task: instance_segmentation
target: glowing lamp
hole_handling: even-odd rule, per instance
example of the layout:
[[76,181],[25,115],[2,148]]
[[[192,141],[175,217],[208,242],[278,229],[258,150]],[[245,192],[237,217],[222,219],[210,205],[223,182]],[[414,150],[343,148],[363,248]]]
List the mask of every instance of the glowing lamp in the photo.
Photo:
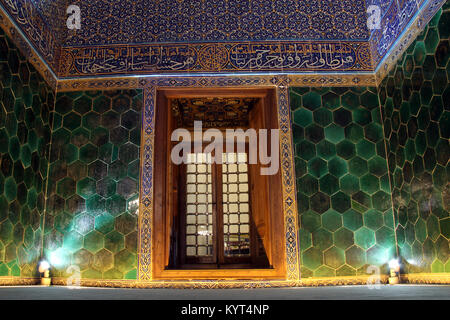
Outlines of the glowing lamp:
[[389,261],[390,275],[389,280],[389,284],[396,284],[400,283],[400,264],[398,260],[399,259],[393,259]]
[[48,286],[50,286],[51,282],[50,273],[50,264],[46,261],[44,260],[39,263],[38,271],[43,275],[41,278],[41,285]]

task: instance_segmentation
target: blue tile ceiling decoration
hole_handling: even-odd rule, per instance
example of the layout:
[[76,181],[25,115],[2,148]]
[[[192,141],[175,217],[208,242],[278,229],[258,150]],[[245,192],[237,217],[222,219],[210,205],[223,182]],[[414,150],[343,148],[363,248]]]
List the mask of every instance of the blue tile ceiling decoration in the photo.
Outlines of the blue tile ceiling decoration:
[[89,26],[69,35],[65,43],[66,46],[77,46],[134,43],[197,42],[205,41],[210,42],[237,41],[292,40],[367,40],[369,36],[367,26],[364,0],[250,0],[198,0],[180,1],[176,0],[154,1],[143,0],[131,1],[121,1],[95,0],[93,1],[74,1],[73,4],[79,5],[83,14],[83,24]]
[[[373,72],[421,10],[433,13],[446,1],[442,0],[191,0],[93,0],[89,1],[43,0],[0,0],[0,4],[21,29],[35,48],[59,78],[70,78],[84,76],[179,73],[293,72],[339,72],[344,73]],[[81,10],[81,30],[68,30],[65,25],[65,9],[70,4],[79,6]],[[367,23],[367,8],[372,5],[378,5],[381,15],[381,29],[369,30]]]

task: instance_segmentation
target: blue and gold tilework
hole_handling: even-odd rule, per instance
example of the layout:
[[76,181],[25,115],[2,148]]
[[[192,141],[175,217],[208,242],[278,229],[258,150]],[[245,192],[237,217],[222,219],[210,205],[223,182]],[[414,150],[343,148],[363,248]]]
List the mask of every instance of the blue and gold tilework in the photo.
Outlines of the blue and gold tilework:
[[[426,23],[442,4],[444,0],[341,0],[337,1],[325,0],[243,0],[197,0],[113,1],[109,0],[77,1],[70,3],[81,7],[81,30],[68,30],[65,25],[67,3],[63,1],[35,0],[1,0],[0,4],[59,78],[90,77],[109,75],[199,73],[298,72],[333,73],[337,72],[344,73],[373,72],[417,14],[422,13],[422,25]],[[366,8],[372,4],[379,5],[381,13],[381,29],[372,31],[368,29]]]

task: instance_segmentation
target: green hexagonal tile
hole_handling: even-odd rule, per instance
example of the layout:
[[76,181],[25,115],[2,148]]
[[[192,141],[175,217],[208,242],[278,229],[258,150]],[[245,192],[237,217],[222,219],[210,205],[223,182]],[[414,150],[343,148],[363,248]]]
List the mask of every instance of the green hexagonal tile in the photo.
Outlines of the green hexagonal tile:
[[103,197],[107,198],[115,194],[116,190],[116,184],[114,180],[108,177],[105,178],[97,182],[97,193]]
[[64,116],[63,121],[63,126],[69,130],[72,131],[79,127],[81,124],[81,116],[74,112],[70,112],[70,113]]
[[296,146],[297,154],[303,159],[307,161],[314,157],[316,154],[316,149],[315,144],[312,143],[312,142],[305,140],[303,140]]
[[364,213],[364,225],[374,231],[378,230],[384,224],[383,215],[380,211],[373,209],[370,210]]
[[420,41],[416,43],[416,45],[413,56],[414,57],[414,61],[416,65],[421,65],[423,62],[425,58],[426,54],[425,44],[422,42]]
[[395,241],[395,236],[394,232],[391,228],[384,226],[383,225],[376,233],[376,240],[379,245],[384,248],[394,248],[396,244]]
[[338,192],[332,196],[331,200],[332,208],[341,213],[342,213],[350,209],[351,205],[350,197],[344,193],[340,191]]
[[347,162],[342,159],[338,157],[334,157],[328,161],[328,169],[330,173],[336,177],[340,178],[348,172],[348,169]]
[[62,148],[60,158],[68,164],[70,164],[78,159],[79,155],[78,152],[78,148],[74,145],[70,143],[65,145]]
[[312,195],[318,191],[318,180],[312,176],[308,174],[299,179],[299,183],[298,188],[299,186],[299,191],[307,195]]
[[379,210],[384,211],[391,207],[391,196],[387,193],[383,191],[377,191],[372,197],[372,201],[374,208]]
[[302,253],[302,261],[303,265],[310,269],[314,270],[323,264],[323,256],[322,251],[316,248],[313,247],[308,249]]
[[308,109],[312,111],[313,111],[321,106],[321,97],[318,93],[314,92],[309,92],[302,96],[302,98],[303,106]]
[[325,127],[330,124],[333,120],[333,116],[331,112],[328,109],[324,108],[320,108],[316,110],[315,110],[313,114],[314,122],[323,127]]
[[312,158],[308,163],[308,172],[312,175],[317,178],[319,178],[326,174],[328,172],[327,163],[323,160],[320,158]]
[[362,227],[355,232],[355,244],[356,244],[362,248],[367,250],[375,244],[375,232],[365,227]]
[[105,212],[98,215],[95,218],[95,230],[96,230],[104,234],[106,234],[113,230],[114,230],[115,219],[109,213]]
[[326,160],[330,160],[332,158],[336,155],[336,149],[334,144],[326,140],[321,140],[317,145],[317,155],[322,158]]
[[341,141],[343,142],[338,143],[336,147],[337,153],[339,156],[347,160],[353,157],[356,153],[356,149],[354,144],[347,140]]
[[368,168],[367,161],[359,157],[355,157],[351,159],[350,159],[348,164],[349,166],[349,172],[354,175],[358,177],[362,176],[368,172]]
[[310,232],[313,232],[319,229],[321,225],[321,218],[319,214],[315,212],[311,211],[308,211],[301,215],[301,224],[300,228],[306,230]]
[[321,191],[329,195],[333,195],[335,193],[339,190],[339,179],[334,176],[330,174],[326,174],[326,175],[321,178],[320,178],[319,182],[320,188]]
[[368,194],[372,194],[379,190],[380,186],[379,185],[379,180],[376,176],[369,174],[367,174],[360,178],[361,191],[362,190]]
[[73,221],[73,229],[83,235],[85,235],[92,231],[94,228],[94,217],[91,215],[87,213],[82,213],[75,217]]
[[64,234],[63,244],[63,248],[68,251],[73,253],[79,250],[83,247],[83,236],[79,233],[76,231],[72,230]]
[[74,101],[74,110],[80,114],[82,115],[90,111],[91,111],[92,105],[92,101],[89,97],[85,96],[83,96],[75,100]]
[[311,111],[304,108],[302,108],[297,110],[293,113],[293,117],[294,123],[295,123],[303,127],[306,127],[312,123],[313,118],[313,114]]
[[125,249],[114,255],[114,262],[115,268],[116,268],[120,271],[125,273],[135,268],[136,266],[136,255],[132,253]]
[[338,108],[340,105],[340,99],[338,95],[332,92],[331,92],[324,94],[322,97],[322,103],[325,108],[332,109]]
[[440,228],[442,235],[448,239],[450,239],[450,218],[447,218],[439,220]]
[[342,215],[332,209],[330,209],[325,212],[322,216],[322,224],[324,228],[332,232],[336,231],[338,229],[342,226]]
[[328,248],[333,244],[333,240],[332,233],[323,228],[319,228],[319,229],[313,232],[312,231],[312,236],[313,246],[321,250],[324,250]]
[[98,152],[98,148],[94,145],[89,143],[80,148],[79,155],[80,160],[87,164],[88,164],[96,160],[97,158]]
[[366,261],[366,253],[362,249],[357,246],[353,246],[348,249],[347,249],[345,253],[346,259],[346,263],[352,267],[355,268],[360,268],[365,265]]
[[371,109],[375,108],[379,106],[379,100],[378,95],[369,91],[367,91],[361,95],[361,105]]
[[384,248],[380,246],[378,244],[368,249],[366,254],[367,256],[367,263],[377,266],[381,266],[387,263],[393,259],[395,254],[395,248]]
[[123,279],[124,276],[123,273],[118,270],[114,268],[103,273],[103,277],[106,279]]
[[103,249],[99,251],[94,255],[93,266],[93,267],[103,272],[113,268],[114,264],[114,257],[112,253],[107,250]]
[[64,198],[68,198],[74,194],[75,194],[76,188],[76,184],[74,180],[71,178],[67,177],[63,179],[59,181],[58,181],[56,190],[57,190],[58,195],[59,195]]
[[137,220],[136,216],[133,216],[127,213],[124,213],[115,219],[115,230],[119,232],[124,235],[126,235],[136,230],[137,230]]
[[56,112],[57,112],[63,115],[69,112],[73,109],[73,100],[66,96],[63,96],[56,100],[55,108]]
[[104,247],[113,253],[116,253],[120,251],[124,248],[124,235],[116,231],[111,231],[111,232],[107,234],[104,238]]
[[101,117],[99,113],[91,111],[84,115],[83,114],[82,123],[83,127],[89,130],[92,130],[98,127],[100,127],[99,126],[101,122]]
[[438,31],[434,28],[429,28],[424,42],[426,51],[428,53],[434,53],[439,42],[439,36]]
[[17,186],[15,181],[13,177],[7,177],[9,178],[5,179],[4,188],[4,194],[6,198],[9,202],[15,199],[17,194]]
[[93,254],[87,250],[83,248],[74,253],[73,260],[74,264],[78,266],[82,271],[87,269],[92,265],[93,259]]
[[99,113],[103,113],[111,109],[111,99],[108,97],[103,95],[98,97],[93,101],[93,110]]
[[334,238],[334,244],[339,248],[345,250],[354,244],[354,233],[346,228],[340,228],[335,232],[333,236]]
[[376,153],[375,146],[375,144],[367,140],[360,140],[356,145],[356,154],[362,158],[366,160],[368,160],[373,157]]
[[420,241],[422,243],[424,242],[427,236],[427,232],[426,225],[423,219],[419,218],[414,227],[416,239]]
[[324,212],[330,208],[330,197],[322,192],[319,192],[315,194],[310,198],[310,209],[320,214],[324,213]]
[[84,198],[85,199],[87,199],[92,196],[96,193],[96,181],[90,178],[85,178],[83,179],[77,183],[77,194]]
[[351,110],[355,108],[360,105],[360,99],[359,95],[349,91],[350,92],[347,92],[341,97],[342,105],[343,106]]
[[121,196],[117,194],[114,195],[106,200],[106,209],[108,213],[115,217],[119,215],[124,212],[125,212],[126,208],[126,200]]
[[12,241],[13,231],[13,224],[8,220],[4,220],[0,225],[0,236],[4,245],[5,245],[11,242]]
[[57,216],[56,217],[54,223],[55,229],[62,233],[69,232],[72,228],[72,222],[73,218],[70,214],[66,212],[63,212]]
[[75,146],[79,148],[85,145],[89,142],[89,135],[90,137],[89,131],[83,128],[78,128],[73,131],[71,139],[71,143],[75,145]]
[[89,233],[84,237],[84,241],[83,245],[85,249],[89,250],[90,252],[94,254],[96,253],[103,248],[104,244],[104,237],[101,233],[94,230]]
[[324,252],[324,264],[334,269],[336,269],[340,267],[345,264],[345,251],[334,246]]
[[359,179],[353,175],[349,174],[347,174],[341,178],[340,179],[340,187],[342,191],[348,194],[353,194],[360,190]]
[[325,137],[327,140],[335,144],[340,142],[344,140],[345,138],[345,129],[340,126],[333,123],[332,123],[324,129]]

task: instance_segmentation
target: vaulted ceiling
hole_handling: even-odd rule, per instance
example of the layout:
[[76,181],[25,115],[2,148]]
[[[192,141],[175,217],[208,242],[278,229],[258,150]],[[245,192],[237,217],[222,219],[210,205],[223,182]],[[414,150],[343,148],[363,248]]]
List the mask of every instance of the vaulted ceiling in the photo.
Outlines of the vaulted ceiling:
[[[348,73],[375,72],[379,66],[402,40],[409,31],[412,36],[418,33],[445,1],[441,0],[199,0],[122,0],[93,0],[87,1],[51,0],[0,0],[0,10],[17,26],[34,49],[58,78],[91,77],[110,75],[196,73],[283,72]],[[66,8],[70,5],[78,5],[81,10],[81,29],[69,30],[66,26]],[[373,5],[379,8],[381,23],[378,29],[369,30],[367,22],[370,15],[374,17]]]

